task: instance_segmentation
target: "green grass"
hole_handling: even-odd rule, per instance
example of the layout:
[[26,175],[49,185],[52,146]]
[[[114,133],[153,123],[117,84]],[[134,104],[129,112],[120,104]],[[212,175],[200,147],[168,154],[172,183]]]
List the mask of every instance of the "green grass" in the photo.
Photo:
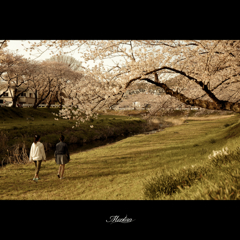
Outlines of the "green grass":
[[[149,199],[201,199],[207,196],[205,192],[212,191],[213,196],[217,198],[220,183],[226,175],[219,171],[217,167],[209,167],[208,155],[214,150],[219,150],[227,146],[233,152],[239,144],[240,134],[239,114],[232,117],[213,120],[189,121],[189,123],[171,127],[155,134],[147,135],[142,134],[133,136],[113,144],[97,148],[84,152],[71,154],[71,161],[66,166],[65,175],[66,179],[60,180],[56,177],[58,167],[53,159],[43,163],[39,176],[43,179],[35,183],[32,179],[34,175],[34,164],[18,165],[8,165],[0,170],[0,179],[2,183],[0,190],[0,199],[87,199],[130,200],[134,199],[138,200]],[[178,184],[180,185],[179,180],[187,181],[189,175],[194,181],[187,185],[182,184],[182,191],[167,178],[169,174],[174,175]],[[159,191],[157,185],[161,187],[166,183],[165,179],[169,182],[168,187],[180,191],[170,192],[168,196],[163,192]],[[233,160],[230,165],[226,164],[236,176],[231,166],[239,167],[237,160]],[[113,117],[108,116],[105,120],[114,122]],[[196,167],[197,171],[190,170],[192,165]],[[159,176],[163,176],[164,181],[160,180]],[[180,174],[184,170],[186,174]],[[116,120],[118,116],[113,116]],[[231,125],[226,127],[226,123]]]
[[239,173],[240,167],[240,148],[238,148],[233,151],[229,151],[229,154],[224,156],[219,156],[194,166],[186,167],[185,169],[173,170],[173,169],[168,172],[161,172],[161,174],[157,174],[145,183],[145,192],[144,192],[146,199],[165,200],[240,200],[240,177]]
[[[83,123],[77,128],[72,128],[73,124],[74,126],[76,121],[60,119],[58,121],[54,120],[55,116],[51,113],[58,113],[58,109],[51,108],[53,109],[44,108],[40,109],[24,108],[10,108],[4,107],[0,109],[0,132],[5,133],[8,137],[7,145],[10,147],[23,142],[27,143],[25,147],[29,150],[33,140],[33,136],[38,133],[41,137],[41,141],[49,144],[53,146],[57,143],[61,133],[65,136],[65,141],[69,144],[76,143],[81,145],[84,142],[90,142],[100,138],[115,137],[127,131],[138,132],[144,124],[144,122],[138,118],[129,118],[125,116],[118,116],[102,115],[97,119],[93,119],[92,121]],[[90,128],[90,125],[94,125],[94,129]]]

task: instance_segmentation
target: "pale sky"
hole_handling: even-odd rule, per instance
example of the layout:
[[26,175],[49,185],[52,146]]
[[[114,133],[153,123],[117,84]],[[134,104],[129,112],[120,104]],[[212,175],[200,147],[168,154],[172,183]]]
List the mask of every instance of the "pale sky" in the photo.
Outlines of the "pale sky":
[[[27,41],[34,42],[38,42],[38,40],[10,40],[10,42],[8,42],[8,46],[6,49],[10,50],[19,54],[20,55],[24,55],[24,58],[37,59],[35,60],[41,61],[49,58],[54,55],[49,55],[50,51],[48,51],[41,55],[40,57],[36,58],[39,53],[36,51],[31,51],[32,55],[29,54],[29,50],[28,52],[25,51],[23,46],[20,44],[25,44],[23,45],[27,47],[30,46]],[[77,60],[82,62],[82,66],[86,66],[86,65],[81,57],[80,59],[78,52],[77,54],[77,50],[75,53],[71,53],[67,54],[66,55],[74,57]],[[111,62],[112,62],[111,60],[107,60],[103,62],[107,63],[105,64],[112,66]],[[88,64],[90,64],[90,67],[94,67],[95,64],[91,63],[93,61],[89,61]],[[42,48],[43,50],[45,49],[43,48]],[[17,49],[17,53],[16,51]]]
[[[24,55],[25,58],[27,58],[33,59],[37,56],[33,56],[29,55],[29,52],[24,51],[24,47],[20,44],[24,44],[26,47],[30,45],[26,42],[29,40],[24,40],[25,41],[19,40],[10,40],[10,42],[8,42],[8,46],[9,47],[5,48],[15,52],[17,49],[18,51],[17,53],[21,55]],[[38,60],[44,60],[51,57],[52,56],[47,53],[44,53],[42,56],[37,59]],[[37,42],[35,41],[34,41],[30,40],[30,42]]]
[[[36,58],[36,59],[36,60],[41,61],[49,58],[54,55],[49,55],[50,51],[48,51],[41,55],[41,56],[37,58],[36,57],[40,54],[36,51],[32,51],[32,55],[29,54],[29,52],[24,51],[24,47],[20,44],[24,44],[27,47],[29,47],[28,41],[32,42],[37,42],[40,40],[10,40],[6,49],[8,49],[14,52],[16,52],[16,50],[18,50],[17,53],[24,56],[24,57],[28,59],[28,58],[32,59]],[[80,58],[78,52],[77,54],[77,50],[75,53],[72,52],[66,55],[74,57],[77,60],[81,62],[82,62],[82,66],[85,67],[89,64],[91,68],[95,66],[95,62],[94,64],[93,61],[84,62],[84,59]],[[108,60],[104,60],[104,62],[108,68],[115,65],[111,62],[113,61],[109,59]],[[166,73],[166,79],[173,77],[171,73],[169,76],[168,78]],[[46,48],[41,48],[41,50],[44,50]],[[114,60],[119,60],[116,58],[114,58]],[[66,49],[66,51],[69,51],[69,49]]]

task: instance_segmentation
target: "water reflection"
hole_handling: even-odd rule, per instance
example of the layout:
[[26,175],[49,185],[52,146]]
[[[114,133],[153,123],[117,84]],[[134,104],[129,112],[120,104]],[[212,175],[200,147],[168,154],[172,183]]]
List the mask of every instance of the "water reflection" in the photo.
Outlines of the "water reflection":
[[[135,134],[128,134],[127,136],[125,135],[123,136],[121,135],[117,137],[114,137],[108,138],[104,140],[96,140],[92,142],[88,143],[83,143],[83,145],[79,144],[68,144],[67,142],[70,155],[74,153],[76,153],[92,149],[97,147],[102,146],[119,141],[126,138],[127,137],[134,135]],[[46,156],[47,160],[54,158],[54,153],[55,149],[51,149],[46,152]]]
[[[96,140],[92,142],[88,143],[83,143],[83,145],[79,144],[70,144],[70,146],[67,142],[70,155],[74,153],[76,153],[89,150],[97,147],[102,146],[120,141],[125,138],[140,134],[153,134],[155,133],[163,130],[163,128],[152,131],[136,133],[130,133],[116,137],[110,137],[106,139],[102,140]],[[54,158],[54,153],[55,149],[51,149],[46,152],[46,156],[47,160]]]

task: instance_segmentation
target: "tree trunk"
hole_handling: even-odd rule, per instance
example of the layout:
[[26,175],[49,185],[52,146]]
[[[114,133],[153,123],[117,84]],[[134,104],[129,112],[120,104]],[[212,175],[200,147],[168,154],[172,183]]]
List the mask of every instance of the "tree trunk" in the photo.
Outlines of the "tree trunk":
[[7,89],[0,94],[0,98],[4,96],[4,94],[8,91],[9,87],[8,85]]
[[47,108],[50,108],[51,104],[52,96],[52,92],[49,97],[49,100],[47,104]]
[[[144,80],[155,85],[160,87],[164,89],[165,93],[169,95],[174,97],[186,105],[195,106],[211,110],[222,110],[233,111],[239,113],[240,113],[240,103],[235,102],[231,102],[219,100],[215,97],[213,93],[208,90],[206,91],[205,87],[206,88],[205,84],[203,87],[203,91],[204,89],[208,95],[213,101],[202,100],[198,99],[193,99],[185,96],[177,91],[174,91],[169,88],[166,84],[158,82],[152,81],[151,79],[147,78],[143,78],[140,80]],[[137,80],[139,78],[137,78],[128,82],[125,88],[126,89],[129,87],[131,83]],[[119,101],[120,99],[116,100]],[[119,97],[122,98],[122,97],[123,96]]]
[[13,92],[13,98],[12,99],[13,103],[12,107],[15,108],[16,108],[17,98],[16,94],[17,96],[16,92],[17,94],[17,89],[15,88]]
[[34,104],[33,108],[36,109],[38,105],[37,104],[37,90],[35,90],[34,95],[35,97]]
[[61,100],[59,109],[62,110],[63,100]]
[[[63,103],[63,99],[61,97],[61,93],[59,94],[59,91],[57,91],[55,97],[56,95],[56,98],[59,104],[59,108],[61,111]],[[59,97],[57,96],[59,95]]]
[[36,104],[34,104],[33,108],[35,109],[40,105],[42,101],[37,102]]
[[17,98],[15,97],[12,99],[13,103],[12,107],[15,108],[16,108]]
[[50,99],[47,105],[47,108],[50,108],[51,104],[51,100]]
[[33,108],[37,108],[39,104],[40,105],[49,95],[50,94],[50,90],[47,95],[43,98],[42,99],[42,95],[39,101],[36,101],[36,99],[35,99],[35,103]]

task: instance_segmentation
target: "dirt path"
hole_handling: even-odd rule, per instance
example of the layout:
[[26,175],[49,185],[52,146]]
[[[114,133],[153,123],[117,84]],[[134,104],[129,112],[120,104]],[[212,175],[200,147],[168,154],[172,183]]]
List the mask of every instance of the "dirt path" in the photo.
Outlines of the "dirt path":
[[[178,117],[180,118],[172,117],[164,117],[163,120],[167,122],[171,122],[174,125],[182,125],[185,121],[189,120],[202,121],[214,120],[218,119],[229,118],[236,115],[233,114],[231,115],[217,115],[203,116],[195,117],[197,116],[189,117]],[[151,122],[160,123],[160,122],[161,121],[156,119]]]
[[213,120],[223,118],[228,118],[236,115],[234,115],[234,114],[232,115],[222,115],[214,116],[200,117],[188,117],[184,120],[197,120],[199,121],[204,120],[202,121],[209,120]]

